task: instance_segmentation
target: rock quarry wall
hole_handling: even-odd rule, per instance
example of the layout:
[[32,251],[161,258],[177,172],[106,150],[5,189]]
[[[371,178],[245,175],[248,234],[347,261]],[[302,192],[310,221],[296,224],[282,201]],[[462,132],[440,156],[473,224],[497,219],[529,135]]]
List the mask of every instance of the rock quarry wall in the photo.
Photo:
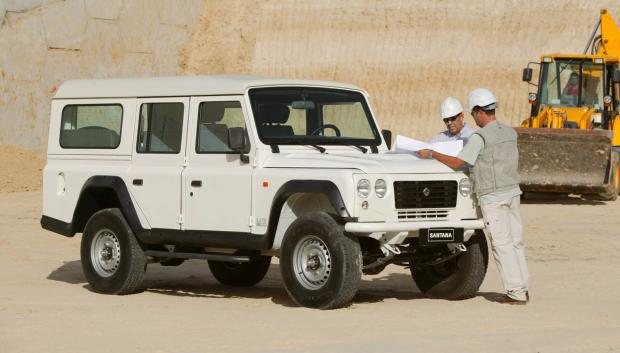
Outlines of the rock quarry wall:
[[608,8],[617,19],[620,15],[620,6],[616,1],[552,0],[543,2],[531,0],[473,0],[467,1],[377,0],[257,0],[0,0],[0,144],[11,144],[41,151],[46,147],[50,99],[61,82],[67,79],[131,76],[153,76],[195,74],[247,74],[333,80],[353,83],[365,88],[371,94],[371,103],[381,124],[397,133],[426,139],[443,127],[438,115],[439,102],[448,94],[464,100],[468,91],[478,86],[485,86],[495,91],[500,101],[499,118],[516,126],[528,113],[527,84],[521,82],[521,68],[546,52],[581,52],[597,20],[600,8]]

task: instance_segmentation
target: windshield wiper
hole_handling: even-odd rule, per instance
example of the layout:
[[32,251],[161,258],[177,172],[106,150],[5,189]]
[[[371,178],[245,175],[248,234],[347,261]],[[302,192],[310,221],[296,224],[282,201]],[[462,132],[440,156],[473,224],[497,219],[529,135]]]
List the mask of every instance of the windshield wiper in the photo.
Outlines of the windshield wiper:
[[[355,147],[356,148],[365,154],[369,151],[368,150],[367,148],[362,146],[362,145],[350,143],[346,142],[348,141],[340,140],[329,140],[329,143],[332,144],[342,145]],[[373,152],[374,154],[374,150],[373,148]]]
[[325,153],[326,149],[318,145],[314,144],[309,144],[308,146],[314,147],[316,149],[321,153]]
[[350,145],[354,147],[355,147],[361,151],[365,154],[367,153],[368,149],[362,146],[358,145]]

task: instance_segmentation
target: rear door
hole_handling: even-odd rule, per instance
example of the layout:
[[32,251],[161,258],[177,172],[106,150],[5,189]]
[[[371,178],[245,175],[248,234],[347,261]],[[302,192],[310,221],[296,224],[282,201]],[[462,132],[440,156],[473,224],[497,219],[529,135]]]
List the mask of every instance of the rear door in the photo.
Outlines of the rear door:
[[137,104],[136,139],[132,159],[130,190],[152,228],[173,229],[181,229],[182,219],[181,177],[185,162],[185,153],[187,124],[189,107],[189,98],[181,97],[179,98],[160,98],[138,99]]
[[184,192],[186,229],[193,230],[235,232],[251,232],[251,181],[253,172],[251,147],[246,136],[247,152],[250,157],[250,163],[241,162],[239,153],[232,151],[228,146],[228,128],[241,127],[246,129],[245,110],[242,96],[219,96],[217,97],[191,97],[190,122],[188,137],[188,166],[184,172]]

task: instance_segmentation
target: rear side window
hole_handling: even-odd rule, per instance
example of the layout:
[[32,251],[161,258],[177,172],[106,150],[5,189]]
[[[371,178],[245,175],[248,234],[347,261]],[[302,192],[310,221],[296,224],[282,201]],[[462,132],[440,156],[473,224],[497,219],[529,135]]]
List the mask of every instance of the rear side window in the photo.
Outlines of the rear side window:
[[61,121],[60,142],[61,147],[68,148],[107,149],[113,149],[118,147],[120,143],[123,110],[121,104],[113,104],[111,105],[68,105],[63,108]]
[[141,105],[138,134],[137,152],[142,153],[179,153],[181,148],[183,123],[184,103],[145,103]]

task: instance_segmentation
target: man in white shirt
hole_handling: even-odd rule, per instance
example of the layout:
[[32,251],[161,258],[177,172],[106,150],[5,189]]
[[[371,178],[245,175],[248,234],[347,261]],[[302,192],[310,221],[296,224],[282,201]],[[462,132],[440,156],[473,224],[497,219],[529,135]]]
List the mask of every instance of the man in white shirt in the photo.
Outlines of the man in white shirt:
[[463,108],[459,100],[453,97],[446,97],[441,104],[440,112],[441,118],[448,129],[432,137],[429,143],[463,140],[463,145],[467,144],[469,137],[475,132],[464,121]]

